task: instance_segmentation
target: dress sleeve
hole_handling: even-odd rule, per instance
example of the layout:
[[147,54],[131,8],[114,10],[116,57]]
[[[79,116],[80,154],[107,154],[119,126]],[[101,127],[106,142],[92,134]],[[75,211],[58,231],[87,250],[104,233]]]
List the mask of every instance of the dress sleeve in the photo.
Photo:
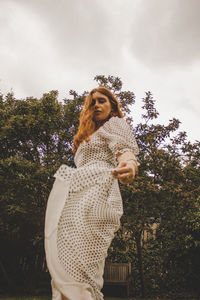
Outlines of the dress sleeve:
[[129,125],[125,120],[125,119],[117,117],[113,117],[103,125],[100,129],[101,133],[108,141],[108,146],[112,152],[116,160],[118,154],[121,154],[127,151],[132,151],[136,156],[139,152],[138,146],[134,136],[133,131]]

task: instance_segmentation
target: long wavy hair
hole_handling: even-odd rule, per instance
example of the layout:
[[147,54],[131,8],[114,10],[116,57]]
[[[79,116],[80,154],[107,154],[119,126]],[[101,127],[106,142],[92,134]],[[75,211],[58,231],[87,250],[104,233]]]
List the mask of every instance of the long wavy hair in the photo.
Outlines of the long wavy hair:
[[[74,137],[73,142],[73,151],[76,152],[80,144],[84,141],[89,141],[90,139],[90,135],[92,134],[101,126],[108,120],[113,116],[117,116],[121,118],[123,118],[123,116],[122,112],[120,108],[120,105],[116,97],[108,88],[99,86],[101,87],[99,87],[94,89],[90,91],[90,92],[86,97],[85,99],[83,108],[80,114],[78,131]],[[111,112],[107,119],[100,123],[95,122],[93,118],[94,112],[94,107],[91,105],[92,101],[92,97],[94,93],[95,93],[98,92],[108,97],[109,100],[111,105]]]

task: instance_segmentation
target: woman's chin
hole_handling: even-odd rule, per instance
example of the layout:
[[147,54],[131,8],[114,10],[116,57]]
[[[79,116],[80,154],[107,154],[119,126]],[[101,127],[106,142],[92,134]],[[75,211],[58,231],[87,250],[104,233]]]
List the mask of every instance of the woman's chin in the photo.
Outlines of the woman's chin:
[[104,119],[100,116],[96,115],[95,117],[94,115],[94,120],[97,122],[99,122],[103,120]]

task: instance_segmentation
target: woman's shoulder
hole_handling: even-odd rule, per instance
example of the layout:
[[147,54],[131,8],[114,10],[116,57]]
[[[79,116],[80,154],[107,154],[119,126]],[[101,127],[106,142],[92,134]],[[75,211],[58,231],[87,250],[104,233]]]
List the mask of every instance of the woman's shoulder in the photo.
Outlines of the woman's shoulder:
[[131,149],[129,150],[134,152],[133,153],[137,155],[138,153],[138,148],[137,143],[135,139],[134,133],[132,128],[124,118],[115,117],[111,117],[102,127],[102,129],[100,128],[101,135],[108,140],[109,146],[112,150],[114,152],[118,151],[120,149]]
[[109,130],[117,130],[117,129],[130,127],[126,120],[123,118],[121,118],[117,116],[115,116],[111,117],[108,121],[106,121],[102,127],[103,127],[103,129],[111,131]]
[[98,132],[100,136],[111,139],[112,138],[121,136],[125,138],[128,137],[128,138],[133,135],[133,133],[132,129],[125,119],[117,116],[113,116],[100,127],[97,132]]

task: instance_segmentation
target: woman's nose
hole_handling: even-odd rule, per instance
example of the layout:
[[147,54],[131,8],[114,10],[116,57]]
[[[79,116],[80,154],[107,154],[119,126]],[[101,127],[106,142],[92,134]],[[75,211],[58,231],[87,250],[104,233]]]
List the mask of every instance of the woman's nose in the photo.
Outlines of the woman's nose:
[[95,104],[95,109],[99,107],[99,103],[97,101]]

